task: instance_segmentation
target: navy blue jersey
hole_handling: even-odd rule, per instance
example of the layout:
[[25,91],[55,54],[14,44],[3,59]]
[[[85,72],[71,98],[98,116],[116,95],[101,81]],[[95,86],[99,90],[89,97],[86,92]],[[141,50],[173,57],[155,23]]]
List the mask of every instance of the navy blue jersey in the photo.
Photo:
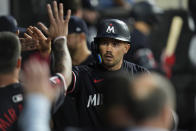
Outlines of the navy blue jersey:
[[114,71],[109,71],[105,69],[102,65],[94,63],[87,66],[87,65],[83,66],[79,66],[73,67],[73,73],[72,84],[68,89],[67,94],[68,94],[76,98],[76,104],[78,112],[79,122],[78,120],[78,125],[81,127],[88,127],[90,126],[99,127],[103,126],[103,117],[102,112],[103,108],[103,95],[102,86],[103,82],[106,77],[107,76],[117,72],[124,71],[128,72],[130,78],[133,78],[135,74],[140,72],[144,72],[148,71],[146,69],[142,67],[126,61],[123,61],[123,64],[120,70]]
[[0,131],[17,131],[17,121],[20,114],[22,110],[23,106],[23,93],[22,86],[20,84],[16,83],[8,85],[6,87],[0,88]]

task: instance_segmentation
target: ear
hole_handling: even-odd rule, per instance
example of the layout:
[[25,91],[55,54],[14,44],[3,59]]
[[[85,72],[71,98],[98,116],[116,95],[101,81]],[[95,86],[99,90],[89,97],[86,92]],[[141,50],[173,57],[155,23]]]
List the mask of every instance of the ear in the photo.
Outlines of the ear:
[[82,41],[86,40],[86,34],[84,33],[80,33],[80,38]]
[[125,47],[125,54],[128,52],[130,48],[130,44],[127,44],[126,42]]
[[172,111],[170,107],[166,105],[166,107],[165,105],[162,111],[162,115],[161,113],[162,117],[162,122],[164,127],[168,129],[170,129],[172,127],[173,121]]
[[17,64],[16,66],[19,70],[21,68],[22,60],[22,58],[20,56],[17,61]]

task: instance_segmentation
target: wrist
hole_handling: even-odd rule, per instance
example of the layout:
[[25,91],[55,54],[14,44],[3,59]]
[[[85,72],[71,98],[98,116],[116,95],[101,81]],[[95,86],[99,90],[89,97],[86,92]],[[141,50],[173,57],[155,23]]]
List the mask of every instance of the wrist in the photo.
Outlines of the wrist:
[[54,39],[54,44],[57,40],[62,39],[66,40],[67,38],[64,36],[59,36]]
[[44,50],[40,50],[41,57],[44,58],[48,58],[49,57],[51,52],[51,47],[50,49]]

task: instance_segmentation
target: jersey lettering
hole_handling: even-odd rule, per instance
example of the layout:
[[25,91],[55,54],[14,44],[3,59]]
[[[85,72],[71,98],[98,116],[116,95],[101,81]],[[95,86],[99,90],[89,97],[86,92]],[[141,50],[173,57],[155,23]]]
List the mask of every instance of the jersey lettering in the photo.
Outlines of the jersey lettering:
[[87,107],[88,108],[91,106],[98,106],[103,104],[103,95],[99,93],[97,94],[89,95]]
[[[0,131],[5,131],[11,127],[13,123],[15,123],[16,122],[18,118],[16,114],[16,110],[13,108],[9,108],[7,112],[4,112],[2,116],[0,116]],[[21,113],[22,108],[23,108],[21,103],[20,105],[19,103],[18,108],[18,109]]]
[[6,129],[11,125],[9,123],[4,120],[0,118],[0,129],[3,129],[1,130],[6,131]]
[[13,121],[16,121],[17,118],[15,110],[12,108],[7,110],[9,111],[8,112],[11,117]]

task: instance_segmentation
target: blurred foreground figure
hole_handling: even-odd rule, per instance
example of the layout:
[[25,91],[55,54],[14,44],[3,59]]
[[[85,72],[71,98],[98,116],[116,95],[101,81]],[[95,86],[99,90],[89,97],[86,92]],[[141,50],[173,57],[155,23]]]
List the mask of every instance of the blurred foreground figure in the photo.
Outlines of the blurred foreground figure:
[[17,131],[17,121],[23,107],[23,92],[21,84],[19,82],[19,74],[21,66],[21,49],[20,42],[17,36],[14,34],[10,32],[0,32],[0,130],[3,131],[8,131],[6,130],[13,131]]
[[[117,77],[113,79],[113,84],[106,84],[109,88],[104,92],[107,94],[105,98],[105,103],[107,120],[112,126],[119,127],[127,127],[134,131],[168,131],[171,129],[176,129],[177,123],[177,118],[174,112],[175,106],[175,95],[173,87],[169,81],[164,77],[157,74],[151,73],[153,74],[141,74],[135,77],[135,79],[131,81],[131,85],[127,86],[128,82],[126,82],[126,78],[121,77],[121,79],[118,78],[119,82],[121,81],[121,87],[117,82]],[[123,86],[122,81],[124,81],[124,85]],[[111,88],[113,90],[111,93]],[[111,82],[112,78],[110,81]]]
[[22,130],[27,131],[49,131],[50,129],[49,120],[50,122],[50,111],[53,101],[54,103],[56,98],[57,92],[57,88],[53,87],[52,86],[49,80],[49,68],[47,64],[48,63],[41,62],[36,59],[32,59],[34,60],[29,60],[25,65],[25,71],[23,71],[24,86],[26,98],[25,105],[25,107],[22,114],[20,118],[20,123]]

